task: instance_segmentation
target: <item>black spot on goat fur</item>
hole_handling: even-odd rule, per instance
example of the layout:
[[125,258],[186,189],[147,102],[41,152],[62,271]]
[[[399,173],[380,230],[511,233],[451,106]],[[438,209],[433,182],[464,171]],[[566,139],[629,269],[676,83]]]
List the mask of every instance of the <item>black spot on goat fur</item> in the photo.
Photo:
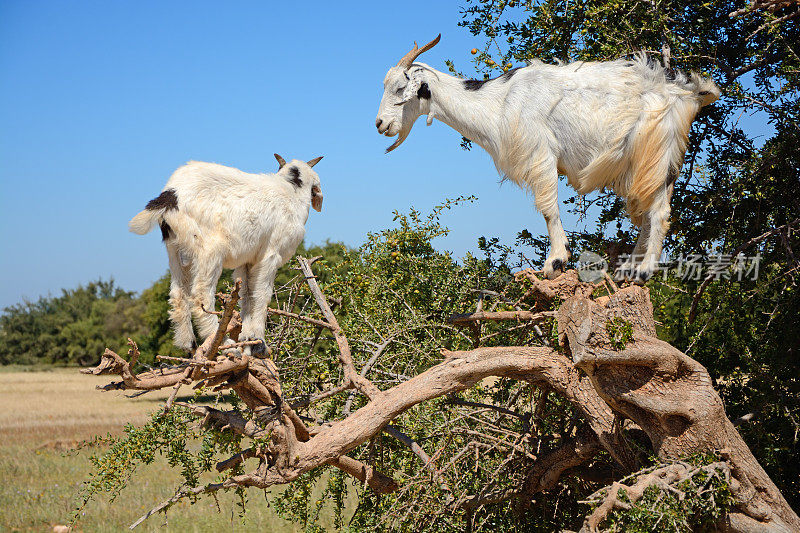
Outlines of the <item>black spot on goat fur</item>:
[[482,80],[471,79],[467,80],[464,80],[464,86],[466,90],[471,91],[476,91],[482,88],[484,84],[492,80]]
[[158,197],[148,202],[145,209],[153,211],[162,209],[169,210],[178,209],[178,201],[176,193],[174,189],[167,189],[161,193]]
[[300,170],[293,166],[289,168],[289,173],[291,177],[291,181],[297,188],[301,187],[303,183],[300,177]]
[[479,90],[487,83],[495,80],[500,79],[505,82],[511,79],[521,67],[516,67],[506,72],[497,78],[490,79],[478,80],[474,79],[464,80],[464,86],[466,90],[475,91]]
[[166,221],[162,220],[160,223],[160,227],[162,236],[162,241],[166,241],[170,236],[171,229],[169,225],[168,225]]
[[423,99],[430,99],[431,97],[431,93],[429,89],[429,87],[427,83],[422,83],[417,93],[418,98]]

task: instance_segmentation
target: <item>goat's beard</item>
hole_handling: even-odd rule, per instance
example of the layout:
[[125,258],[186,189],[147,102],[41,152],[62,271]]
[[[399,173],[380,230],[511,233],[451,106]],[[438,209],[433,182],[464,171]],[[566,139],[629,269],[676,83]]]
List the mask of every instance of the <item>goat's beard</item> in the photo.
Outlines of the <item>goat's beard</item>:
[[392,145],[387,148],[385,153],[389,153],[396,148],[401,145],[408,136],[413,126],[413,121],[408,127],[403,127],[400,131],[395,141]]

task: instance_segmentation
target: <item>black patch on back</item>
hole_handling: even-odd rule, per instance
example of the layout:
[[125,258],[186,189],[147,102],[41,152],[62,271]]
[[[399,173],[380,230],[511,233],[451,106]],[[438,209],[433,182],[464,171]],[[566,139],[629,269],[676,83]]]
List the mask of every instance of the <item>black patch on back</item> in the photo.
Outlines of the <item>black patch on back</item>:
[[162,209],[169,210],[178,209],[178,201],[176,193],[174,189],[167,189],[161,193],[158,197],[152,200],[146,205],[145,209],[153,211]]
[[464,80],[464,86],[466,90],[471,91],[476,91],[482,88],[484,84],[492,80],[482,80],[471,79],[467,80]]
[[171,228],[167,223],[167,222],[163,220],[160,222],[160,226],[162,237],[162,241],[166,241],[170,236]]
[[303,183],[300,177],[300,172],[298,168],[293,166],[289,168],[289,173],[291,177],[291,181],[297,188],[301,187]]
[[431,97],[431,93],[429,89],[429,87],[427,83],[422,83],[417,93],[417,97],[421,99],[430,99]]
[[506,72],[497,78],[478,80],[474,79],[464,80],[464,85],[465,89],[471,91],[475,91],[479,90],[487,83],[495,80],[500,79],[505,82],[511,79],[514,75],[521,67],[516,67]]

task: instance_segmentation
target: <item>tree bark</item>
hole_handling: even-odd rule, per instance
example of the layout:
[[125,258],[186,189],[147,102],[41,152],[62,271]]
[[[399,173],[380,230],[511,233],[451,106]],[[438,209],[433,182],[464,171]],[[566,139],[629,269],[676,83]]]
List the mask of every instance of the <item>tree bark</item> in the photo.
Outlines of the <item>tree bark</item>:
[[[656,454],[663,459],[674,459],[700,452],[716,451],[731,465],[732,489],[740,512],[730,517],[726,526],[732,531],[782,531],[800,531],[800,520],[755,458],[726,415],[721,398],[713,388],[710,376],[703,366],[667,343],[655,338],[655,326],[648,288],[629,285],[608,298],[595,301],[579,295],[569,298],[558,310],[558,327],[559,335],[575,365],[587,374],[595,390],[612,409],[633,421],[647,433]],[[632,339],[620,350],[614,348],[607,325],[614,319],[620,319],[632,325]]]

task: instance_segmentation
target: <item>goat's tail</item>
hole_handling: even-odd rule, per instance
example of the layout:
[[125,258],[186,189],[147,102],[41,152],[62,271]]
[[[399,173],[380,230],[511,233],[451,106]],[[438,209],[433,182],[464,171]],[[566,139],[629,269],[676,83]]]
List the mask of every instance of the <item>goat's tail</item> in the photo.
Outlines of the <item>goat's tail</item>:
[[158,222],[162,222],[162,233],[166,241],[169,225],[165,230],[163,218],[166,211],[178,210],[178,200],[175,189],[169,188],[162,191],[160,195],[152,200],[146,205],[145,209],[136,215],[129,223],[129,228],[131,232],[142,235],[147,233],[152,230],[154,225]]
[[154,210],[146,209],[140,212],[130,220],[128,225],[131,232],[141,235],[143,235],[151,231],[163,216],[165,209],[158,209]]
[[700,107],[703,107],[712,103],[719,99],[721,92],[714,80],[709,77],[705,77],[693,72],[689,83],[700,102]]

